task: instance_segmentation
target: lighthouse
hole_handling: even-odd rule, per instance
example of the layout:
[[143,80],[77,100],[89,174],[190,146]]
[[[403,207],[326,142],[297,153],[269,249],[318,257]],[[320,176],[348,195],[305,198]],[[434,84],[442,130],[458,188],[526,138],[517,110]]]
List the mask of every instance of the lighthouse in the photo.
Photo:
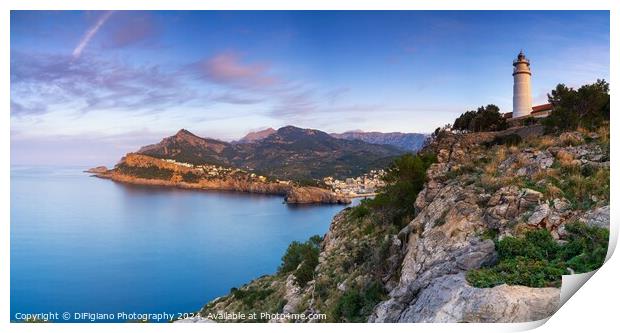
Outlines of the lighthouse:
[[522,50],[513,62],[513,76],[514,80],[513,91],[513,109],[512,118],[516,118],[530,115],[532,111],[531,80],[530,61],[526,57]]

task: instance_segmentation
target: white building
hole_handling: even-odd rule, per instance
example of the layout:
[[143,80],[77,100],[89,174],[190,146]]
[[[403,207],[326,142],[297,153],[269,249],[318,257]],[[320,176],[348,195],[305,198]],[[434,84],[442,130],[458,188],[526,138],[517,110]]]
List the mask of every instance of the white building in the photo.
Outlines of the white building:
[[514,79],[513,90],[513,110],[512,117],[516,118],[530,115],[532,111],[531,78],[530,61],[524,55],[523,51],[521,51],[513,62],[514,69],[512,74]]
[[531,117],[536,118],[542,118],[547,117],[551,112],[553,107],[550,103],[532,106],[531,81],[531,72],[529,59],[524,54],[522,50],[513,62],[513,77],[514,81],[513,86],[513,111],[504,114],[504,117],[510,121],[514,120],[527,118]]

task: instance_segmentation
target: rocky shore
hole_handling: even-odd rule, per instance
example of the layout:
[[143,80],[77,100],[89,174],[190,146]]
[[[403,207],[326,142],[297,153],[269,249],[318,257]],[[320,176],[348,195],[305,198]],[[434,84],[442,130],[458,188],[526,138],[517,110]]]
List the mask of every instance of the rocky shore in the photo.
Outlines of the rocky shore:
[[[133,153],[125,156],[119,165],[113,169],[108,169],[102,165],[85,171],[92,174],[96,177],[128,184],[151,186],[161,186],[200,190],[217,190],[279,195],[284,197],[285,202],[291,204],[351,204],[351,199],[328,190],[316,187],[302,187],[294,186],[286,182],[278,182],[260,181],[244,175],[217,178],[194,177],[195,172],[192,168],[147,156]],[[151,177],[140,176],[147,171],[154,173]],[[191,181],[187,181],[187,175],[192,175]],[[160,175],[170,174],[169,178]]]

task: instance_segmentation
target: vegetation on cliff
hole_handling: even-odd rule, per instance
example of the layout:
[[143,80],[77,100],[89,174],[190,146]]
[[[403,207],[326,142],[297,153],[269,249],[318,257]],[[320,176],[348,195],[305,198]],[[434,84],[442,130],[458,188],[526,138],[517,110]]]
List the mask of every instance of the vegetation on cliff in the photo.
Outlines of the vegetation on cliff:
[[278,274],[282,275],[292,272],[294,273],[296,283],[301,287],[305,287],[307,282],[313,279],[313,273],[315,268],[318,264],[318,258],[322,237],[318,235],[314,235],[310,239],[303,243],[294,240],[288,247],[282,259],[282,263],[278,269]]
[[506,237],[495,242],[499,260],[494,266],[468,271],[467,279],[473,286],[486,288],[502,284],[521,285],[532,287],[560,287],[562,275],[574,273],[584,273],[597,269],[603,264],[607,251],[609,236],[609,230],[601,228],[588,226],[579,222],[566,224],[567,238],[566,243],[560,244],[553,238],[548,230],[542,229],[527,231],[523,237]]
[[366,199],[358,206],[354,208],[352,215],[359,218],[369,214],[372,210],[378,220],[389,222],[401,227],[414,217],[414,207],[410,203],[414,202],[419,192],[423,189],[426,178],[426,171],[430,165],[436,162],[436,156],[431,152],[425,152],[416,155],[410,154],[406,154],[394,160],[391,165],[387,168],[386,173],[383,178],[386,184],[373,199]]

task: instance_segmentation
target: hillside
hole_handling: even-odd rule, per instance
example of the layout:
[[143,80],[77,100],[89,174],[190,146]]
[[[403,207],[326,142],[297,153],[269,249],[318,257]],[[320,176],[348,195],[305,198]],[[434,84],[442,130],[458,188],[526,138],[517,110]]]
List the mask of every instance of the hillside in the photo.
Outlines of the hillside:
[[[238,312],[279,313],[278,318],[260,318],[251,321],[398,322],[511,322],[539,320],[552,315],[559,306],[561,275],[584,272],[600,267],[607,251],[609,220],[609,126],[604,126],[595,132],[565,132],[560,135],[542,135],[542,128],[538,126],[493,133],[454,134],[448,131],[438,132],[433,141],[423,152],[433,163],[429,165],[417,158],[400,158],[400,169],[390,168],[388,174],[394,181],[381,195],[356,207],[345,209],[334,218],[325,237],[312,237],[308,242],[291,244],[277,272],[232,289],[230,293],[207,303],[190,322],[228,321],[217,314]],[[424,171],[427,167],[420,192],[403,180]],[[418,194],[402,205],[402,191]],[[312,316],[325,313],[325,318]]]
[[426,134],[414,133],[408,133],[392,132],[388,133],[376,132],[350,131],[349,132],[339,133],[331,133],[330,135],[336,138],[351,140],[360,140],[368,143],[390,145],[406,151],[416,152],[422,148],[428,136]]
[[246,169],[271,177],[296,180],[313,179],[320,179],[327,176],[342,178],[360,175],[372,169],[383,168],[395,157],[403,154],[403,150],[390,146],[366,143],[361,141],[353,141],[335,138],[322,131],[287,126],[283,127],[261,140],[245,143],[232,143],[199,137],[186,130],[181,130],[173,136],[163,139],[160,143],[142,147],[137,153],[144,155],[194,164],[211,164]]

